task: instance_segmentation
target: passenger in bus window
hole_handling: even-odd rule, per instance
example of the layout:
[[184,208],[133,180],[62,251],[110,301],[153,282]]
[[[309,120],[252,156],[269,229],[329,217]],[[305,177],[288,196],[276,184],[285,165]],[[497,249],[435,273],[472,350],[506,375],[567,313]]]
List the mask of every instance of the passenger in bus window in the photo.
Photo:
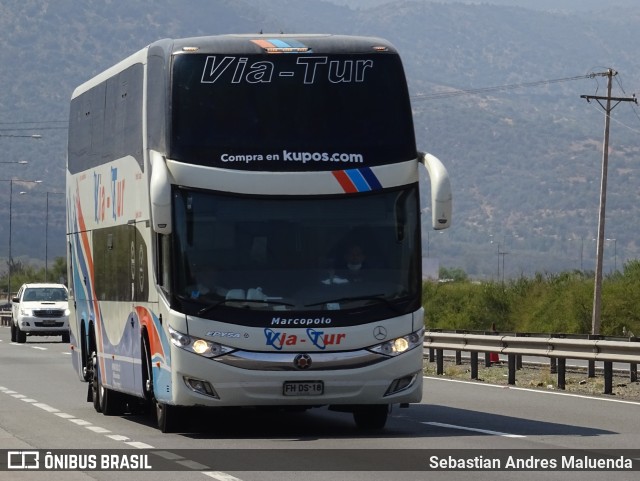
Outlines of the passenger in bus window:
[[347,244],[347,247],[344,251],[341,259],[341,263],[338,267],[336,274],[340,277],[347,279],[350,281],[357,281],[362,280],[362,271],[368,267],[365,251],[359,243]]
[[224,297],[229,290],[223,285],[222,278],[218,269],[213,265],[207,262],[202,262],[199,264],[193,263],[190,267],[191,274],[190,277],[190,282],[187,286],[187,294],[194,299],[203,296],[211,295]]

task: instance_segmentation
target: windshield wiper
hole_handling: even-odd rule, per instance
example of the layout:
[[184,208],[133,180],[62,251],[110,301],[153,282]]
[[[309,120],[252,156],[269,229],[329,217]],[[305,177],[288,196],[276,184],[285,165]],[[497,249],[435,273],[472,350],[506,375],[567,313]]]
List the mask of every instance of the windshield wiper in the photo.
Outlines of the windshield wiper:
[[331,299],[315,303],[305,305],[305,307],[310,307],[333,303],[338,303],[356,301],[364,301],[368,300],[381,302],[395,312],[399,312],[399,309],[388,299],[382,294],[371,294],[373,295],[361,296],[344,297],[333,299]]
[[290,303],[280,301],[268,300],[251,300],[240,298],[226,298],[207,306],[203,308],[198,311],[198,315],[200,316],[207,313],[228,302],[238,302],[246,304],[244,307],[249,307],[248,304],[256,304],[278,305],[290,307],[295,305]]

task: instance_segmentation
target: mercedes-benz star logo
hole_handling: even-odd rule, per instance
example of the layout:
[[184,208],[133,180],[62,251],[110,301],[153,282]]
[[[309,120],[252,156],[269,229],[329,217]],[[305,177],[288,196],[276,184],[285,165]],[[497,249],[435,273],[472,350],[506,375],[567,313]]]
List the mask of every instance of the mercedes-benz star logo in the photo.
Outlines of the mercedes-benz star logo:
[[311,357],[307,354],[298,354],[294,359],[293,363],[296,368],[299,369],[303,370],[308,369],[311,367],[312,361]]
[[387,337],[387,333],[386,329],[382,326],[376,326],[373,331],[374,338],[378,340],[382,340],[386,338]]

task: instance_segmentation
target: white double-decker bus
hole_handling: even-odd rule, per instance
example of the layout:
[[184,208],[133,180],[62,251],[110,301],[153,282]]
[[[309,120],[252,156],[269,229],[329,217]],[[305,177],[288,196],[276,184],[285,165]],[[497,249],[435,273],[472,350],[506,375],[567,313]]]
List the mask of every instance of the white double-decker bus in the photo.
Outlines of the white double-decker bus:
[[150,406],[163,432],[181,430],[188,407],[271,406],[299,408],[322,406],[353,413],[357,426],[368,429],[384,427],[391,406],[420,402],[422,394],[421,210],[419,196],[419,163],[426,164],[431,179],[432,223],[436,230],[450,226],[451,194],[447,171],[435,157],[417,152],[407,86],[399,55],[390,43],[377,38],[319,35],[228,35],[157,41],[76,88],[70,108],[67,174],[67,227],[72,362],[79,378],[89,383],[88,398],[103,414],[117,414],[138,404]]

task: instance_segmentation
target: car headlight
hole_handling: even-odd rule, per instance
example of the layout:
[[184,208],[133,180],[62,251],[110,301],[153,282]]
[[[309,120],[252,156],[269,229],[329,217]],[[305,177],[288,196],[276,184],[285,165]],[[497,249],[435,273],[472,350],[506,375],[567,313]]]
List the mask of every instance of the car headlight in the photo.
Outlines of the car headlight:
[[209,358],[214,358],[233,351],[234,349],[228,346],[185,334],[175,330],[169,327],[170,338],[173,345],[190,352]]
[[20,314],[23,316],[28,317],[32,317],[33,315],[33,311],[32,309],[22,308],[20,310]]
[[423,345],[423,336],[424,330],[422,329],[405,336],[396,338],[368,348],[369,351],[393,357]]

